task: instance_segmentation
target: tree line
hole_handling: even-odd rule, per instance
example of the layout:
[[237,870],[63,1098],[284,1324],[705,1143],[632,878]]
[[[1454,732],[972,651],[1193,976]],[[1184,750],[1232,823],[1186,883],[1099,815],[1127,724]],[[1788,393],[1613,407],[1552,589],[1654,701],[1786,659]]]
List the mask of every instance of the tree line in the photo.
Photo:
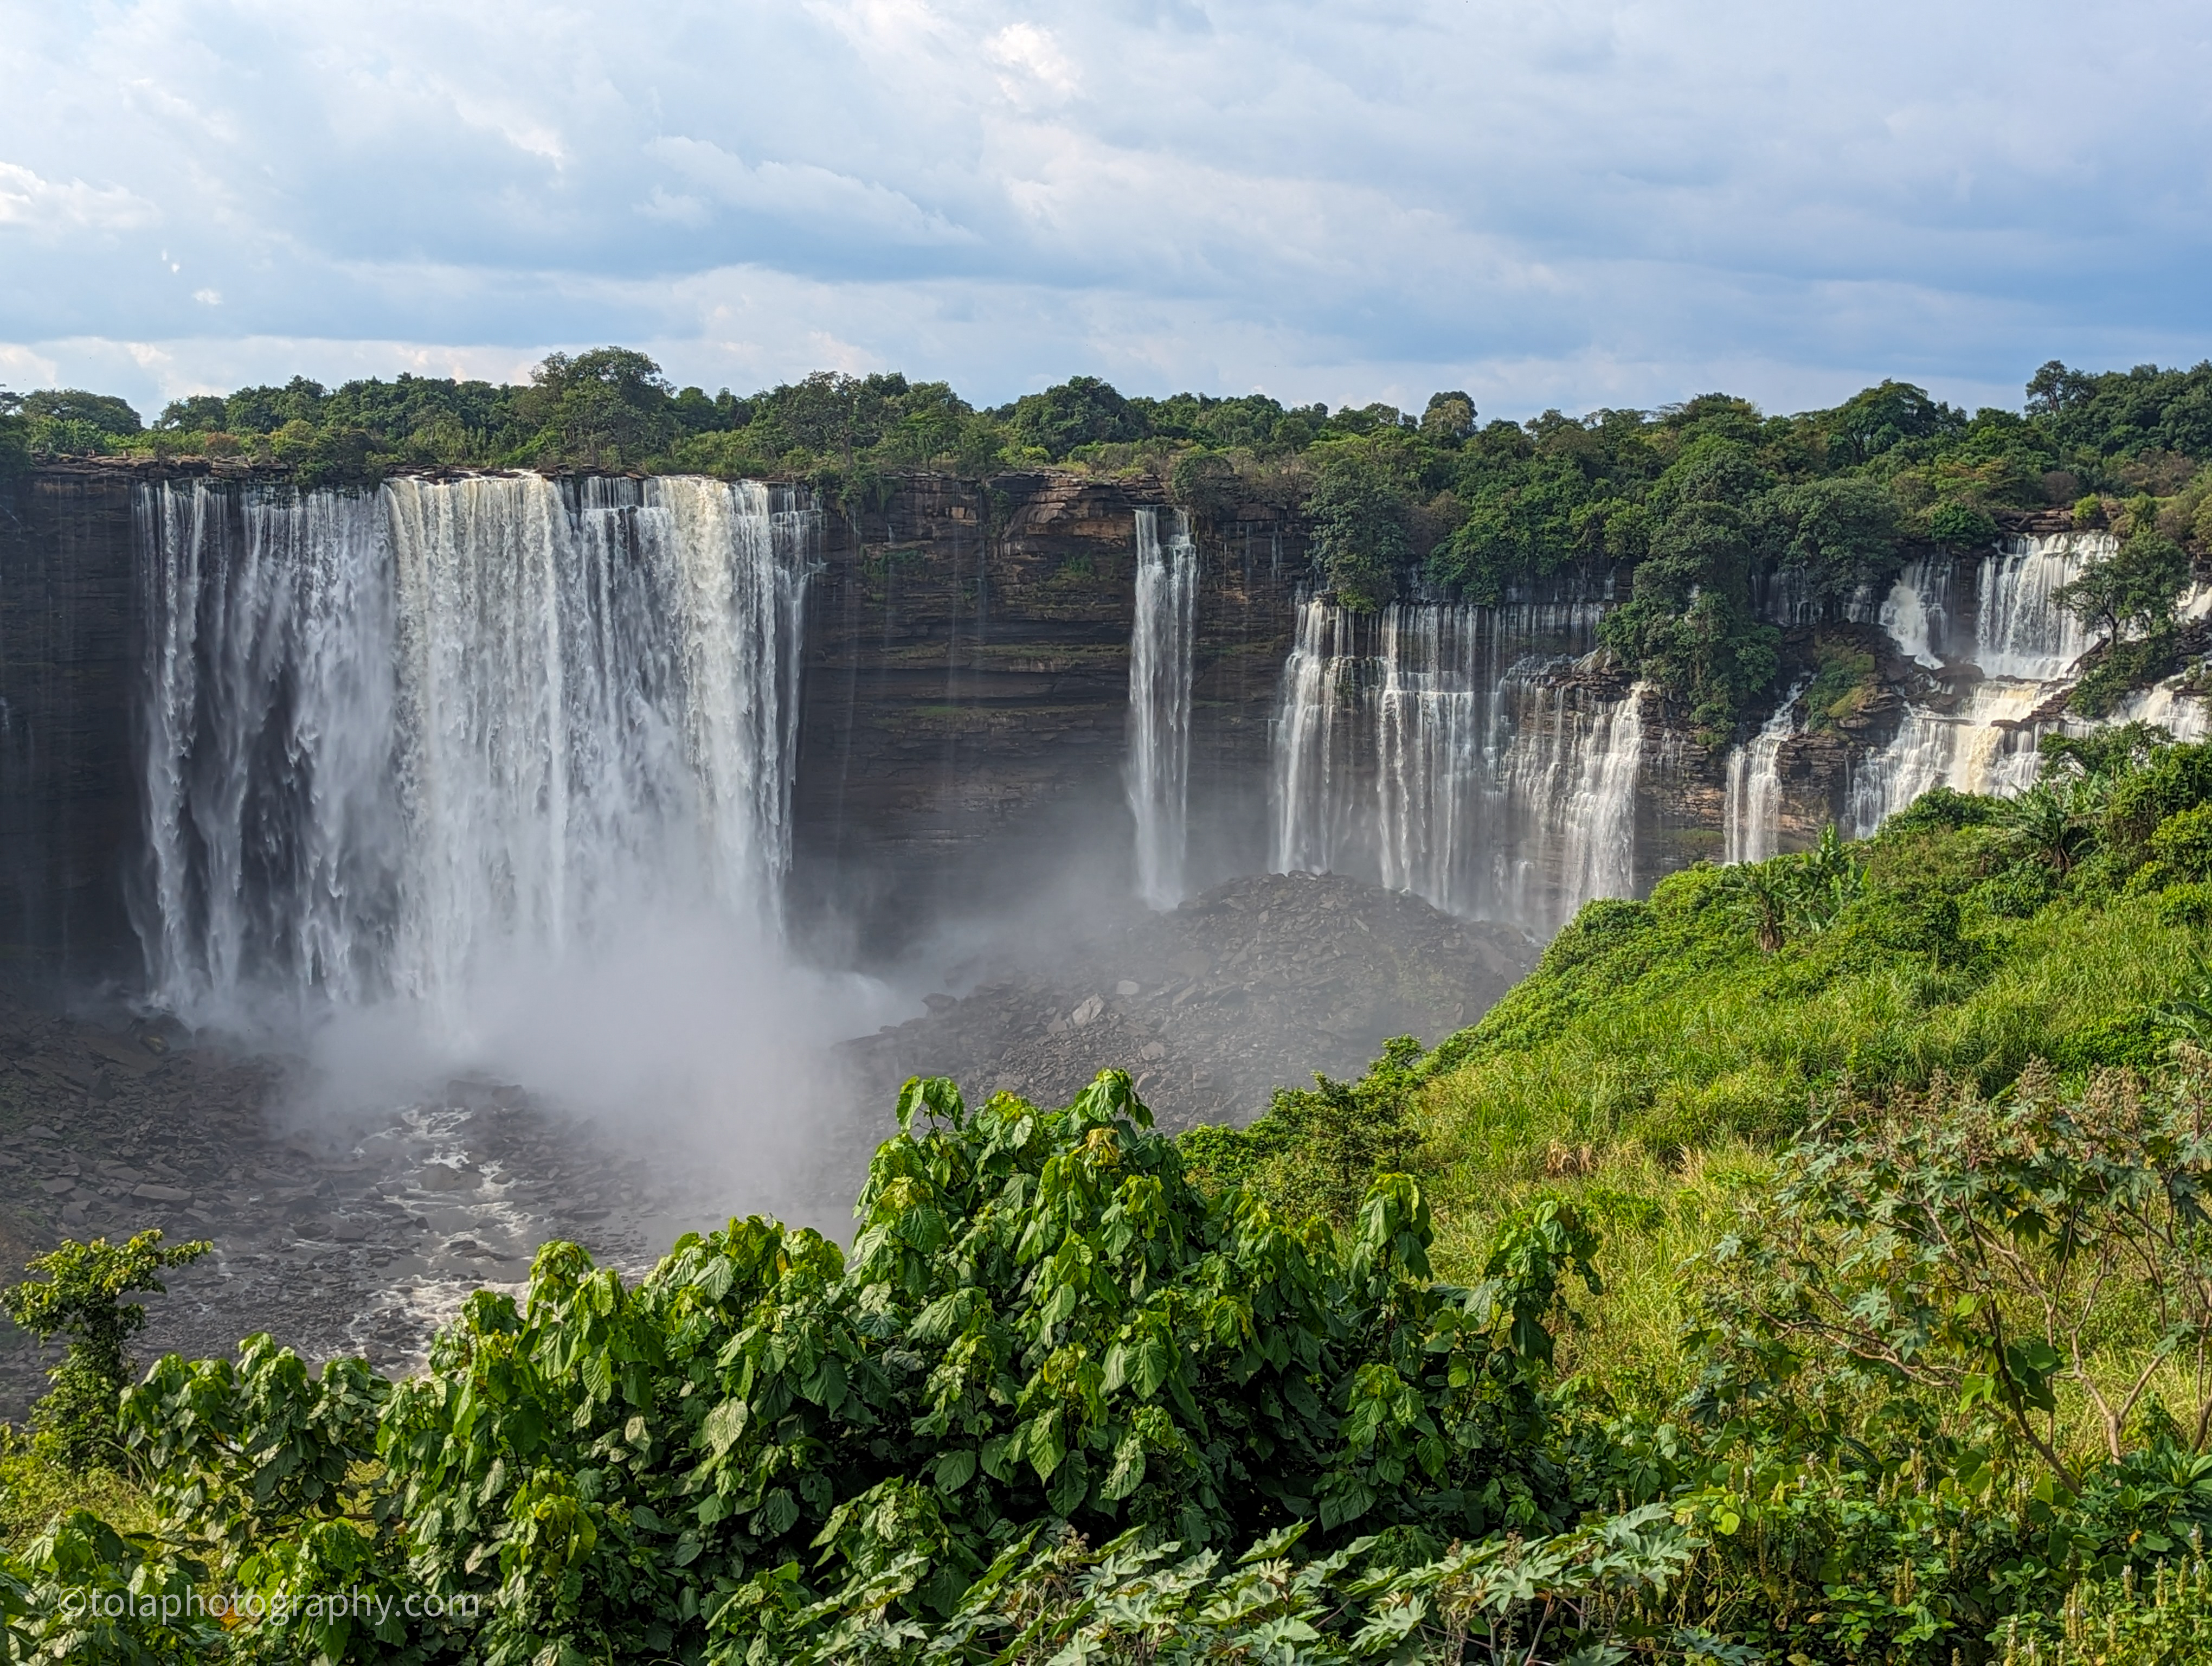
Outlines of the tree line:
[[1314,581],[1356,611],[1419,597],[1497,603],[1518,587],[1579,573],[1629,575],[1627,601],[1606,623],[1607,642],[1635,674],[1656,679],[1685,703],[1692,726],[1717,742],[1750,718],[1777,682],[1780,634],[1754,603],[1757,585],[1781,575],[1824,616],[1885,588],[1915,553],[1989,548],[2008,517],[2058,509],[2074,527],[2115,532],[2130,562],[2078,599],[2118,651],[2106,681],[2119,692],[2172,666],[2169,610],[2160,600],[2212,537],[2212,364],[2093,374],[2049,362],[2026,384],[2022,409],[1968,411],[1889,380],[1829,409],[1778,416],[1719,392],[1667,407],[1484,421],[1465,392],[1437,392],[1418,414],[1389,406],[1287,405],[1267,395],[1133,397],[1085,375],[994,408],[972,405],[945,383],[823,371],[744,397],[674,386],[647,355],[614,347],[549,356],[519,386],[404,375],[326,387],[307,379],[171,401],[149,426],[122,399],[69,389],[0,395],[0,462],[114,453],[238,458],[289,471],[302,485],[362,483],[395,469],[463,467],[673,471],[801,480],[843,502],[876,502],[900,473],[934,469],[975,479],[1028,467],[1153,475],[1205,522],[1287,516],[1310,531]]

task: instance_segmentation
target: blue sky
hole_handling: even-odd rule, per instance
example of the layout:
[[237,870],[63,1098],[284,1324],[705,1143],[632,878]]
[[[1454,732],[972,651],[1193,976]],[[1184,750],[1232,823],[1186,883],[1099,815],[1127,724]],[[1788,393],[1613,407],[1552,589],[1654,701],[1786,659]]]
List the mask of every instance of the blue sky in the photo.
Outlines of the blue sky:
[[1097,1],[1060,7],[942,0],[612,4],[0,1],[0,385],[89,385],[140,404],[302,372],[325,381],[401,370],[519,379],[546,349],[619,342],[651,350],[678,381],[747,390],[819,368],[907,370],[992,403],[1086,370],[1134,392],[1264,390],[1288,400],[1418,404],[1436,387],[1467,387],[1488,416],[1659,404],[1718,387],[1800,410],[1895,374],[1960,402],[2017,404],[2025,377],[2050,356],[2097,368],[2212,355],[2212,9],[2199,3],[1542,4],[1541,0]]

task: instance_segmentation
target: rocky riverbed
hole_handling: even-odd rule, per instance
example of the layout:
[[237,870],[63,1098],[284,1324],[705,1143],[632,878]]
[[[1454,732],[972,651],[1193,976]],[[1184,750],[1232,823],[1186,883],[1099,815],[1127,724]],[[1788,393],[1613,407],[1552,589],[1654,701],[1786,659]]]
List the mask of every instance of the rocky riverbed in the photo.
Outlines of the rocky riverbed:
[[[349,1115],[302,1111],[305,1060],[246,1052],[116,1007],[65,1012],[0,992],[0,1279],[64,1237],[122,1236],[149,1227],[213,1243],[205,1259],[171,1274],[137,1353],[226,1353],[242,1335],[266,1330],[313,1359],[358,1353],[387,1372],[417,1365],[435,1328],[477,1286],[519,1287],[540,1243],[568,1239],[635,1275],[684,1230],[706,1230],[757,1201],[759,1164],[733,1140],[652,1143],[639,1130],[560,1116],[512,1084],[464,1078],[405,1103]],[[784,1213],[837,1231],[907,1075],[951,1074],[973,1098],[1002,1089],[1061,1104],[1103,1067],[1127,1067],[1164,1126],[1250,1119],[1276,1086],[1360,1073],[1387,1036],[1411,1032],[1431,1042],[1478,1016],[1533,964],[1536,945],[1512,928],[1455,921],[1413,898],[1339,879],[1298,875],[1238,879],[1165,915],[1133,914],[1081,940],[995,949],[960,994],[931,994],[922,1016],[842,1046],[823,1073],[826,1104],[778,1109],[809,1122],[810,1160],[776,1182]],[[18,1415],[41,1389],[46,1359],[0,1321],[0,1414]]]
[[[403,1371],[419,1359],[434,1328],[478,1285],[517,1285],[540,1243],[565,1237],[635,1270],[672,1236],[672,1213],[690,1205],[712,1222],[712,1202],[680,1183],[680,1165],[612,1148],[594,1129],[549,1117],[509,1085],[464,1080],[379,1117],[306,1125],[285,1111],[298,1061],[246,1055],[121,1013],[64,1015],[0,994],[0,1277],[64,1236],[117,1237],[158,1226],[171,1242],[204,1237],[214,1248],[204,1260],[167,1275],[168,1294],[153,1299],[138,1353],[225,1353],[241,1336],[265,1329],[312,1358],[363,1353],[381,1369]],[[0,1412],[18,1413],[42,1388],[45,1360],[10,1327],[0,1348]]]
[[1417,898],[1336,876],[1248,876],[1216,888],[1170,912],[1133,917],[1085,941],[1012,949],[963,996],[931,994],[927,1013],[842,1049],[855,1081],[880,1097],[911,1074],[949,1074],[974,1098],[1005,1089],[1041,1104],[1062,1104],[1103,1067],[1127,1068],[1162,1126],[1177,1128],[1204,1122],[1246,1122],[1265,1109],[1274,1087],[1307,1085],[1316,1071],[1340,1078],[1360,1075],[1389,1036],[1411,1033],[1431,1043],[1474,1020],[1534,965],[1540,947],[1514,927],[1456,921]]

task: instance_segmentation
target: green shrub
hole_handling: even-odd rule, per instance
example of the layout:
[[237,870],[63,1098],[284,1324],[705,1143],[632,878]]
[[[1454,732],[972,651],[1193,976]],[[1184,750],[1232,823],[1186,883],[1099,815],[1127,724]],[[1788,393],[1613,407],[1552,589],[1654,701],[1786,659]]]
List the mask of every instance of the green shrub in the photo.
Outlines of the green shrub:
[[2025,861],[2010,866],[1972,887],[1966,894],[1966,902],[1994,917],[2011,919],[2028,919],[2060,893],[2057,877],[2046,863]]
[[2069,710],[2087,717],[2101,718],[2110,714],[2130,696],[2172,673],[2179,666],[2179,637],[2172,626],[2158,626],[2140,639],[2113,641],[2078,681],[2067,702]]
[[2148,842],[2150,857],[2179,879],[2192,882],[2212,880],[2212,802],[2196,806],[2167,817],[2157,825]]
[[29,1262],[28,1270],[39,1277],[11,1286],[0,1297],[9,1317],[43,1344],[59,1335],[70,1339],[63,1359],[48,1373],[54,1386],[34,1410],[35,1426],[52,1438],[61,1462],[75,1471],[107,1463],[120,1456],[117,1402],[131,1373],[127,1344],[149,1322],[144,1307],[123,1297],[164,1291],[160,1272],[195,1261],[213,1247],[204,1240],[163,1247],[159,1229],[138,1233],[124,1244],[69,1240]]
[[2001,814],[2000,801],[1984,795],[1965,793],[1941,784],[1928,790],[1905,807],[1892,815],[1879,830],[1885,842],[1893,842],[1904,836],[1929,830],[1954,831],[1965,827],[1987,825]]
[[1961,503],[1942,503],[1931,509],[1928,520],[1929,536],[1938,543],[1951,546],[1982,548],[1996,544],[1999,532],[1995,520],[1985,510]]
[[[1350,1558],[1368,1547],[1353,1532],[1397,1529],[1415,1563],[1504,1529],[1540,1537],[1570,1527],[1578,1509],[1556,1451],[1547,1393],[1553,1318],[1569,1278],[1589,1279],[1594,1237],[1569,1206],[1547,1202],[1503,1225],[1468,1287],[1431,1282],[1427,1205],[1403,1175],[1374,1180],[1349,1232],[1280,1219],[1247,1191],[1194,1188],[1175,1142],[1153,1133],[1124,1075],[1109,1072],[1066,1110],[1045,1111],[1006,1095],[970,1113],[948,1080],[909,1083],[897,1134],[876,1153],[850,1257],[812,1233],[752,1219],[687,1238],[635,1289],[564,1243],[541,1250],[523,1302],[480,1291],[437,1342],[427,1375],[387,1386],[349,1361],[312,1380],[290,1354],[256,1338],[232,1365],[165,1359],[124,1402],[131,1450],[171,1513],[171,1540],[212,1547],[267,1583],[428,1590],[483,1600],[474,1645],[486,1658],[639,1657],[836,1658],[841,1626],[954,1629],[996,1609],[991,1594],[1073,1530],[1092,1544],[1120,1539],[1124,1572],[1209,1547],[1240,1549],[1287,1528]],[[406,1626],[339,1637],[333,1657],[426,1643]]]
[[1823,637],[1816,641],[1813,655],[1818,672],[1802,697],[1814,728],[1826,727],[1855,715],[1862,708],[1872,690],[1876,670],[1875,656],[1846,640]]

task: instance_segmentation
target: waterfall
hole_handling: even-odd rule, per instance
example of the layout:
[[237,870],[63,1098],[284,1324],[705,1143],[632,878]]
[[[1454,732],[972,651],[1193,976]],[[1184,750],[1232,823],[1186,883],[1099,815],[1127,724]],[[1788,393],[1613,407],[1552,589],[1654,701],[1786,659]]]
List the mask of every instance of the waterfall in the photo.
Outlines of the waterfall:
[[[2045,733],[2098,727],[2063,714],[2062,706],[2077,662],[2093,644],[2091,634],[2054,599],[2057,590],[2078,574],[2084,561],[2109,556],[2114,547],[2110,533],[2094,532],[2019,538],[1969,567],[1917,562],[1901,575],[1881,619],[1903,653],[1945,675],[1939,692],[1909,701],[1894,738],[1854,769],[1849,793],[1849,821],[1863,836],[1934,786],[1975,793],[2015,793],[2033,784],[2039,768],[2037,745]],[[2166,690],[2153,690],[2126,702],[2112,721],[2150,714],[2185,735],[2204,721]],[[1960,619],[1948,605],[1949,587],[1969,572],[1976,590],[1971,621]]]
[[1941,669],[1951,637],[1948,595],[1952,568],[1948,559],[1922,557],[1905,565],[1879,609],[1878,621],[1905,656],[1927,668]]
[[2064,678],[2094,641],[2086,628],[2053,599],[2055,592],[2077,575],[2082,558],[2110,556],[2114,544],[2109,532],[2042,536],[2013,541],[1982,563],[1973,658],[1984,676],[2048,682]]
[[143,486],[137,496],[148,633],[143,748],[148,876],[138,914],[154,996],[177,1011],[221,1017],[269,995],[349,1006],[396,995],[458,1022],[471,984],[500,962],[556,962],[644,907],[712,911],[772,936],[788,848],[802,602],[817,520],[757,485],[684,477],[556,483],[522,476],[390,482],[371,493],[228,489],[200,480]]
[[1784,743],[1796,733],[1795,708],[1805,685],[1794,686],[1750,742],[1732,748],[1729,757],[1725,806],[1724,860],[1729,864],[1761,861],[1777,853],[1780,806],[1779,759]]
[[[1525,865],[1537,875],[1556,873],[1554,895],[1532,897],[1524,890],[1516,898],[1515,916],[1553,929],[1565,923],[1585,901],[1600,897],[1627,897],[1635,891],[1635,793],[1643,752],[1643,684],[1618,700],[1591,704],[1577,697],[1577,690],[1535,686],[1528,718],[1506,754],[1505,773],[1535,836],[1536,855]],[[1556,863],[1544,858],[1556,849]]]
[[1590,649],[1601,606],[1588,601],[1511,602],[1498,608],[1454,605],[1393,606],[1365,619],[1316,599],[1301,603],[1274,733],[1271,866],[1278,872],[1347,872],[1415,893],[1447,911],[1554,929],[1590,896],[1629,894],[1635,886],[1636,789],[1644,741],[1641,690],[1607,698],[1573,675],[1575,659]]
[[1184,870],[1195,601],[1198,585],[1198,559],[1186,514],[1176,511],[1172,535],[1163,550],[1155,508],[1136,508],[1137,576],[1130,663],[1128,757],[1125,774],[1127,798],[1135,822],[1137,889],[1153,909],[1171,909],[1182,900]]
[[1908,707],[1895,738],[1853,772],[1850,790],[1850,818],[1855,836],[1869,836],[1887,817],[1937,785],[1973,793],[2015,793],[2033,784],[2037,771],[2037,742],[2043,730],[2033,716],[2051,692],[2041,684],[1990,680],[1976,684],[1953,712],[1920,706]]
[[2177,678],[2131,695],[2113,712],[2108,721],[2115,725],[2141,721],[2166,729],[2178,743],[2200,743],[2212,737],[2212,701],[2180,692]]

